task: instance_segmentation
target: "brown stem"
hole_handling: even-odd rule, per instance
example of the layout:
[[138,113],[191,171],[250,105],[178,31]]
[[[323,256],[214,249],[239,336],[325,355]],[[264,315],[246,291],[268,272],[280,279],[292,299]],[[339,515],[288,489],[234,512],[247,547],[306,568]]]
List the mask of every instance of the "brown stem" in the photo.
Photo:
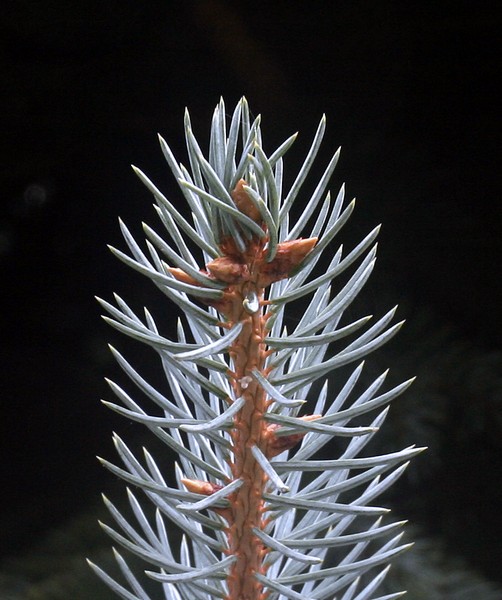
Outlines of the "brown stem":
[[[267,550],[261,541],[252,533],[253,528],[263,529],[265,524],[263,495],[267,478],[251,451],[252,446],[256,445],[263,453],[267,453],[267,430],[263,415],[267,407],[267,399],[264,391],[250,375],[253,369],[263,370],[265,355],[265,336],[264,319],[260,312],[249,314],[242,310],[242,300],[239,319],[243,326],[241,333],[230,349],[235,376],[234,383],[236,397],[243,396],[246,401],[243,407],[236,417],[232,431],[233,451],[233,461],[231,467],[233,478],[242,480],[243,484],[230,498],[232,518],[227,531],[229,554],[238,557],[227,579],[229,590],[226,600],[264,600],[267,596],[261,583],[255,579],[254,574],[266,572],[263,563]],[[254,291],[247,285],[247,291]]]
[[[208,302],[225,318],[228,327],[241,322],[242,330],[229,349],[232,365],[227,374],[231,381],[235,398],[244,397],[245,403],[234,419],[231,433],[233,458],[229,463],[233,480],[242,480],[242,486],[229,497],[229,508],[220,513],[227,522],[227,553],[236,558],[227,577],[228,593],[224,600],[265,600],[269,595],[254,575],[266,573],[265,558],[269,550],[254,533],[253,529],[263,530],[268,520],[264,515],[266,507],[263,499],[268,478],[251,451],[255,446],[267,457],[271,457],[294,445],[302,436],[291,436],[285,440],[278,439],[263,417],[270,403],[264,390],[251,375],[255,368],[267,377],[269,370],[265,366],[265,359],[272,352],[266,348],[266,322],[270,315],[266,310],[269,303],[264,296],[264,289],[274,282],[290,276],[316,244],[317,238],[293,240],[277,244],[274,257],[267,257],[268,235],[249,239],[243,251],[230,235],[220,242],[221,256],[206,264],[206,274],[228,284],[220,300]],[[244,189],[245,182],[241,180],[232,192],[233,199],[242,212],[266,228],[258,211]],[[178,269],[170,269],[175,278],[185,280],[187,275]],[[200,481],[189,485],[200,486]]]

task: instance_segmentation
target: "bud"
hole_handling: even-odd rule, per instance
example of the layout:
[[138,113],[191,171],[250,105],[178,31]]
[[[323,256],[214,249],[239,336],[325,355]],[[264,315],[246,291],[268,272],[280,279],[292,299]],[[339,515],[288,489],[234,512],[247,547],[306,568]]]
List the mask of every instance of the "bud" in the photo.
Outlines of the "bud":
[[[272,458],[282,453],[283,452],[292,448],[301,441],[306,434],[306,432],[291,434],[290,435],[278,436],[275,432],[282,426],[278,424],[270,424],[267,428],[268,440],[269,438],[267,449],[267,457]],[[302,420],[307,421],[312,421],[321,417],[323,415],[307,415],[299,418]]]
[[208,496],[220,490],[223,486],[209,482],[204,481],[187,479],[180,479],[187,489],[191,492]]
[[275,258],[270,263],[264,260],[260,268],[260,285],[264,287],[276,281],[289,277],[311,251],[317,242],[317,238],[310,238],[306,239],[298,238],[300,239],[278,243]]
[[233,284],[249,280],[249,271],[247,265],[239,262],[233,256],[224,256],[215,259],[207,264],[206,266],[211,275],[217,279],[226,283]]
[[183,283],[189,284],[191,285],[200,286],[200,282],[199,282],[179,268],[166,267],[170,274],[173,275],[175,279]]
[[283,436],[277,436],[274,434],[267,448],[267,457],[272,458],[280,454],[285,451],[290,449],[297,445],[303,438],[305,435],[305,433],[299,433]]
[[231,193],[231,196],[239,210],[247,216],[257,223],[261,223],[263,220],[259,210],[250,198],[248,193],[243,189],[246,184],[246,180],[240,179]]

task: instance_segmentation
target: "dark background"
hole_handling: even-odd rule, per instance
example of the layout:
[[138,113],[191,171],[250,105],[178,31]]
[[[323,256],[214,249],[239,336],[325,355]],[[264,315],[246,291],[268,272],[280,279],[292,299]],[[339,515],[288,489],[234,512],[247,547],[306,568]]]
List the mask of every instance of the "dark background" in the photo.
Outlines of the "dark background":
[[346,181],[348,194],[359,198],[355,219],[348,226],[357,240],[378,222],[384,222],[376,278],[367,295],[370,306],[400,302],[410,327],[393,349],[404,376],[419,374],[432,413],[435,394],[441,395],[441,410],[426,427],[433,428],[435,468],[418,470],[409,492],[425,500],[416,506],[403,498],[402,504],[425,530],[441,536],[472,565],[492,579],[500,578],[502,520],[500,513],[501,442],[500,265],[501,258],[497,81],[500,69],[496,44],[501,24],[496,2],[269,2],[245,1],[141,2],[85,1],[7,2],[1,21],[2,149],[0,200],[1,452],[2,503],[0,541],[1,556],[22,554],[49,529],[95,504],[111,479],[94,460],[95,453],[111,457],[110,432],[123,426],[99,404],[99,397],[110,397],[102,378],[117,373],[105,343],[117,337],[101,322],[93,294],[109,299],[114,290],[135,303],[163,310],[170,319],[174,309],[163,305],[149,284],[117,262],[106,249],[106,242],[123,248],[116,219],[119,214],[138,233],[141,219],[157,226],[149,196],[129,168],[131,162],[141,167],[174,199],[180,198],[157,144],[156,133],[160,132],[184,163],[182,118],[185,105],[190,109],[196,135],[205,144],[213,108],[222,94],[230,113],[241,95],[246,95],[254,114],[262,113],[266,148],[272,149],[297,129],[301,134],[285,163],[290,177],[301,162],[323,111],[329,118],[321,164],[341,144],[344,152],[331,189]]

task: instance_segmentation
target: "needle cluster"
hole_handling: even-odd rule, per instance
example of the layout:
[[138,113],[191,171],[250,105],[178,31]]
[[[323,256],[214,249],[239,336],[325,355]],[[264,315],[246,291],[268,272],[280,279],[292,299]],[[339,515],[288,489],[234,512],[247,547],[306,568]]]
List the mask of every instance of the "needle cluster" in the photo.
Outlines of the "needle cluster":
[[[160,139],[162,151],[192,214],[188,219],[141,170],[134,170],[155,198],[155,209],[164,228],[162,236],[145,224],[146,250],[140,247],[124,224],[120,224],[129,252],[110,248],[121,261],[150,279],[182,313],[175,340],[164,338],[147,308],[140,316],[117,294],[114,304],[101,300],[109,325],[155,350],[170,391],[168,397],[152,386],[118,350],[111,350],[127,376],[158,410],[149,415],[122,387],[108,382],[119,403],[104,402],[112,410],[147,427],[176,456],[176,486],[171,488],[152,454],[147,450],[138,458],[118,436],[113,437],[122,465],[102,460],[103,465],[142,493],[141,500],[128,488],[128,496],[134,523],[105,498],[116,527],[101,525],[116,544],[147,563],[146,576],[159,583],[159,596],[168,600],[274,600],[373,599],[393,557],[407,549],[399,531],[403,523],[383,519],[388,510],[373,503],[404,471],[410,459],[422,450],[412,447],[378,456],[367,455],[364,450],[385,420],[389,403],[410,385],[410,380],[383,392],[386,371],[368,385],[362,384],[363,358],[392,338],[402,323],[392,324],[395,308],[377,320],[367,316],[348,323],[343,316],[370,276],[375,263],[377,227],[346,254],[341,246],[332,254],[332,242],[353,211],[354,202],[344,205],[344,188],[332,199],[327,187],[340,153],[336,151],[310,196],[305,196],[304,184],[324,137],[325,120],[323,116],[304,162],[290,189],[283,191],[283,157],[296,138],[294,134],[268,156],[263,149],[260,118],[251,119],[246,99],[240,100],[228,124],[223,100],[215,108],[207,158],[194,136],[188,113],[184,116],[189,169],[177,162],[165,140]],[[124,580],[119,582],[91,563],[97,574],[125,600],[149,600],[153,598],[117,550],[113,551]],[[336,458],[319,458],[319,452],[334,439],[340,451]],[[174,547],[168,532],[174,524],[183,533],[181,547]],[[304,310],[290,332],[284,326],[301,302]],[[303,210],[297,220],[290,219],[290,208],[300,196]],[[354,365],[341,381],[336,370]],[[399,592],[378,598],[389,600],[403,595]],[[156,507],[152,518],[146,505]]]

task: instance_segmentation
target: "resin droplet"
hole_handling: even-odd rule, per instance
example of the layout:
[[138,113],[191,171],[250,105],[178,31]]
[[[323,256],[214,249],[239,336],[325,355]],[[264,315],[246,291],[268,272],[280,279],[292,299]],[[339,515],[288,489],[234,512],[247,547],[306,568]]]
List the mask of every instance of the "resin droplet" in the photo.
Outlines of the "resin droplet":
[[252,382],[252,377],[248,376],[244,376],[239,380],[239,384],[240,384],[242,390],[244,390],[248,388],[250,383]]
[[245,310],[250,314],[254,314],[258,312],[259,308],[259,300],[257,294],[253,291],[247,294],[242,303]]

